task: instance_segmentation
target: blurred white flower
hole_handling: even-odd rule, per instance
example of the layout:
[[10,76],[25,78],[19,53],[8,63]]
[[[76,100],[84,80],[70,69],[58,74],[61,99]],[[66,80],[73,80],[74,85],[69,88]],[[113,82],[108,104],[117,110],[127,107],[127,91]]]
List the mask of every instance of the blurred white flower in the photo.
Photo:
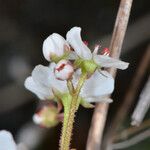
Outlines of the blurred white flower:
[[74,70],[74,69],[70,61],[66,60],[60,60],[57,64],[55,68],[55,75],[57,79],[63,80],[67,80],[71,78],[73,74]]
[[56,33],[54,33],[51,35],[46,39],[45,40],[43,43],[43,54],[46,60],[51,61],[52,58],[55,57],[61,57],[66,53],[64,52],[68,52],[70,49],[68,44],[62,36]]
[[26,150],[28,149],[24,146],[26,145],[20,144],[17,145],[15,142],[11,133],[5,130],[1,130],[0,133],[0,150]]
[[[53,89],[55,89],[61,92],[62,93],[66,93],[68,92],[67,83],[66,81],[62,81],[57,79],[54,74],[54,69],[56,66],[56,64],[55,63],[51,63],[49,67],[44,66],[40,65],[36,66],[34,70],[32,72],[32,76],[28,77],[25,82],[25,87],[29,90],[37,95],[41,100],[52,99],[54,98]],[[86,101],[91,102],[101,101],[100,97],[102,97],[113,92],[114,88],[114,80],[112,76],[107,72],[106,71],[102,71],[101,74],[99,71],[95,71],[95,72],[90,78],[86,80],[81,90],[80,97],[81,97],[86,100]],[[82,71],[78,70],[74,73],[73,78],[73,83],[75,87],[76,85],[76,84]]]
[[89,60],[93,59],[94,62],[101,67],[112,67],[120,69],[126,69],[128,67],[129,63],[124,62],[117,59],[112,58],[106,55],[101,55],[97,54],[98,50],[98,47],[96,47],[95,51],[92,53],[90,49],[86,46],[82,40],[81,35],[81,28],[79,27],[73,27],[70,31],[69,30],[67,34],[66,37],[67,35],[67,40],[68,42],[74,50],[79,57],[85,60]]

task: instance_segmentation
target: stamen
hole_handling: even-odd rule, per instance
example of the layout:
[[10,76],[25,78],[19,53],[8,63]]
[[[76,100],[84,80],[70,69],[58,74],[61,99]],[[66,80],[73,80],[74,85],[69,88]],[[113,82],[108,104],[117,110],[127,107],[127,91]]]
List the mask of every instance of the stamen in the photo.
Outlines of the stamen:
[[109,56],[110,54],[110,52],[108,48],[104,48],[101,53],[101,55],[104,55]]
[[88,41],[83,41],[86,46],[88,46]]
[[98,44],[97,45],[96,44],[93,52],[94,54],[98,54],[98,51],[101,46]]

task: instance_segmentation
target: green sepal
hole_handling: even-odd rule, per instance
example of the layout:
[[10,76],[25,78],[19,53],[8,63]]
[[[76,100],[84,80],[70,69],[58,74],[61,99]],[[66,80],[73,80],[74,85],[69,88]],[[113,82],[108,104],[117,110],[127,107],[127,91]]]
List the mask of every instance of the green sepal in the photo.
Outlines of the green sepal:
[[59,122],[59,120],[57,118],[58,113],[56,108],[54,107],[50,108],[46,108],[48,109],[44,112],[43,111],[42,117],[43,115],[43,120],[41,124],[42,125],[45,127],[50,128],[56,126]]
[[93,74],[97,67],[97,64],[92,60],[84,60],[82,63],[81,69],[82,67],[82,72],[88,73],[89,74]]
[[93,108],[96,107],[92,104],[88,102],[83,99],[82,100],[81,98],[80,103],[84,108]]
[[69,52],[65,52],[64,55],[63,55],[59,57],[58,56],[54,54],[51,56],[51,60],[57,64],[60,60],[65,59],[67,59],[69,55]]
[[82,64],[84,60],[80,58],[78,59],[76,59],[74,63],[74,67],[77,68],[81,68]]
[[83,74],[84,73],[93,74],[96,69],[98,66],[93,60],[84,60],[80,58],[74,61],[76,62],[74,64],[75,68],[81,68]]
[[62,94],[61,98],[63,106],[64,106],[64,110],[68,112],[70,109],[71,102],[72,100],[72,96],[68,93],[64,93],[66,94]]

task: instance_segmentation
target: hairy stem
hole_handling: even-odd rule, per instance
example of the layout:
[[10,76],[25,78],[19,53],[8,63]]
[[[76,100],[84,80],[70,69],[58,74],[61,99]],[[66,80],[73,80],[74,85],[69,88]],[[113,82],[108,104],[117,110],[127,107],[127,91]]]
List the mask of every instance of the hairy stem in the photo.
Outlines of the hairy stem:
[[79,103],[78,98],[80,91],[87,77],[87,75],[86,74],[82,74],[80,78],[77,86],[73,93],[69,93],[73,96],[72,97],[71,103],[69,109],[63,108],[65,109],[64,112],[64,119],[63,123],[62,134],[60,142],[60,150],[69,150],[70,146],[71,139],[73,127],[74,120],[76,111],[77,111]]

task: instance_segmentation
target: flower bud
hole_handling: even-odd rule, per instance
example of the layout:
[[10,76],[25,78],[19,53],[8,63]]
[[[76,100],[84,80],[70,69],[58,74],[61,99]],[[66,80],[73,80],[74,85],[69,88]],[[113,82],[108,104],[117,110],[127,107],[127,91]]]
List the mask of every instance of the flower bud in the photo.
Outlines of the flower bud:
[[55,68],[54,72],[57,79],[62,80],[66,80],[71,78],[74,71],[74,69],[71,63],[69,63],[71,62],[66,60],[63,60],[59,61]]
[[43,45],[43,54],[46,60],[50,61],[57,58],[61,57],[66,53],[64,52],[68,52],[70,49],[69,45],[68,44],[64,38],[60,35],[56,33],[53,33],[53,34],[48,37],[48,38],[44,40]]
[[33,115],[33,120],[35,123],[44,127],[52,127],[58,124],[59,120],[58,119],[58,112],[57,108],[53,106],[54,107],[52,107],[48,105],[49,106],[45,106],[40,109],[40,111],[39,111]]

